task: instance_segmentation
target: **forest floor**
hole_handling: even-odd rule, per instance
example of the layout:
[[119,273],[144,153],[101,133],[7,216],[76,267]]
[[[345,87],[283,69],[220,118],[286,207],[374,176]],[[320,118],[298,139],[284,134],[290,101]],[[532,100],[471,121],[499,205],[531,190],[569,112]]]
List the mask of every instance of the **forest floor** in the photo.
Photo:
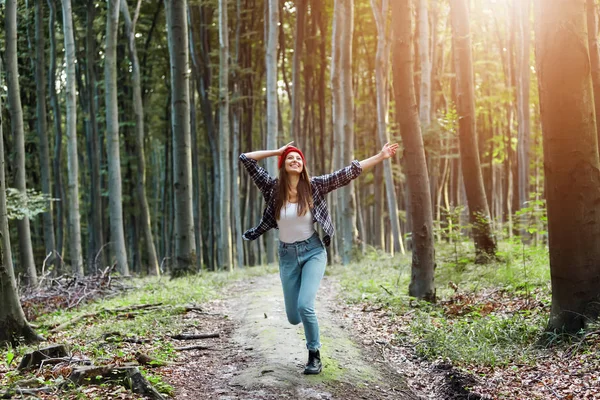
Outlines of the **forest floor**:
[[198,399],[209,393],[217,400],[244,399],[413,399],[420,398],[409,390],[403,376],[387,366],[379,353],[364,347],[350,324],[343,317],[334,279],[328,277],[324,280],[316,306],[321,330],[323,369],[321,375],[307,376],[302,374],[307,355],[302,325],[291,326],[286,319],[280,282],[277,273],[234,283],[227,291],[228,295],[225,299],[213,301],[204,306],[209,315],[189,314],[183,317],[198,333],[218,331],[223,334],[218,338],[198,340],[211,350],[197,350],[181,353],[177,365],[164,367],[159,371],[174,388],[176,398]]

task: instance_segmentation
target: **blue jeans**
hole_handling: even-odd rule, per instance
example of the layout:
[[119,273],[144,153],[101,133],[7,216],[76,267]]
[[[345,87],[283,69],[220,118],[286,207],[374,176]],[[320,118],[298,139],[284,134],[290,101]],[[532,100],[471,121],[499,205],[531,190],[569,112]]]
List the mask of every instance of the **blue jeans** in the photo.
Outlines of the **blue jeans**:
[[291,324],[296,325],[303,322],[307,346],[308,350],[315,350],[321,347],[318,322],[314,307],[316,295],[325,271],[327,259],[325,247],[316,232],[309,239],[292,243],[279,242],[279,254],[280,276],[283,289],[286,312],[288,320]]

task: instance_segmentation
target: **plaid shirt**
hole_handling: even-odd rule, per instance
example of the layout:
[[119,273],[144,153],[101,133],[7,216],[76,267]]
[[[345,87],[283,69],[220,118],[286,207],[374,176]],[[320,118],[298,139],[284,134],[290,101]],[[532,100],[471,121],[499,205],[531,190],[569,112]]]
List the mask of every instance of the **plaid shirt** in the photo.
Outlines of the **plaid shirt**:
[[[327,206],[325,199],[325,195],[338,188],[346,185],[361,174],[362,168],[356,159],[349,166],[330,174],[311,178],[311,183],[314,207],[312,210],[314,222],[318,222],[324,230],[325,234],[323,241],[326,246],[330,245],[331,238],[334,234],[334,227]],[[272,228],[279,229],[275,217],[275,198],[274,194],[277,187],[277,179],[272,178],[265,169],[259,166],[257,161],[248,157],[242,153],[239,158],[252,179],[262,193],[266,203],[262,218],[258,226],[248,230],[243,235],[243,240],[254,240]]]

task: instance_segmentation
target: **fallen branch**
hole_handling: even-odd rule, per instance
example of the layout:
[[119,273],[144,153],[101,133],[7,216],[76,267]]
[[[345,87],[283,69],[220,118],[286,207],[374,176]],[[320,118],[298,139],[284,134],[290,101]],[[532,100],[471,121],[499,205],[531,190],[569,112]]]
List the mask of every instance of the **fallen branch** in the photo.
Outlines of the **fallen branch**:
[[128,307],[124,307],[115,309],[103,309],[99,311],[91,313],[84,314],[63,323],[50,330],[51,333],[56,333],[61,331],[68,327],[88,318],[92,318],[104,313],[111,314],[126,312],[135,310],[146,309],[158,308],[162,303],[158,303],[154,304],[138,305]]
[[22,389],[20,388],[10,389],[0,394],[0,399],[12,399],[16,395],[24,396],[25,395],[30,395],[34,396],[38,393],[48,393],[52,391],[52,388],[48,387],[41,387],[39,388]]
[[175,346],[175,350],[179,351],[196,350],[213,350],[213,348],[207,346],[199,345],[192,345],[194,346],[176,347]]
[[170,337],[177,340],[189,340],[202,339],[213,338],[217,338],[221,337],[219,333],[211,333],[207,334],[180,334],[172,336]]

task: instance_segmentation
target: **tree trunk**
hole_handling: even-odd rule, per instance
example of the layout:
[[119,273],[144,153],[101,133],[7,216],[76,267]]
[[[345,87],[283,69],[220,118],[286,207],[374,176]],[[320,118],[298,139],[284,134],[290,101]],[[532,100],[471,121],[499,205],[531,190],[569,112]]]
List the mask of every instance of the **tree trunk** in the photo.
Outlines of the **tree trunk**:
[[[377,114],[379,143],[382,147],[388,140],[387,124],[388,122],[388,80],[390,44],[388,38],[387,25],[389,0],[383,0],[382,8],[377,7],[375,0],[370,0],[375,17],[378,35],[376,59]],[[386,195],[393,241],[391,248],[392,252],[400,251],[404,255],[404,248],[400,230],[395,189],[390,160],[383,161]]]
[[117,267],[121,275],[129,275],[129,270],[124,232],[122,202],[122,187],[120,157],[119,128],[117,93],[117,86],[116,53],[119,13],[119,0],[108,0],[106,35],[105,64],[105,95],[106,117],[106,135],[109,181],[110,240],[116,257]]
[[[23,113],[20,95],[17,55],[17,0],[7,0],[5,12],[6,46],[5,60],[7,68],[8,104],[11,117],[11,129],[14,140],[15,154],[15,186],[22,194],[26,195],[25,145],[24,140]],[[37,286],[37,275],[32,246],[29,218],[25,217],[17,221],[21,265],[27,276],[28,285]]]
[[[240,97],[240,80],[238,72],[240,65],[239,60],[240,52],[242,20],[241,13],[242,9],[241,0],[236,0],[236,18],[235,41],[235,49],[232,62],[235,72],[233,79],[233,125],[233,154],[236,155],[240,153],[240,141],[241,135],[240,126],[242,114],[242,100]],[[242,236],[242,225],[240,187],[238,183],[240,177],[239,168],[239,164],[237,161],[232,163],[232,182],[233,180],[232,197],[234,200],[232,207],[233,217],[235,226],[236,262],[239,269],[244,266],[244,250]]]
[[221,253],[219,258],[220,268],[232,269],[232,259],[231,206],[231,158],[230,137],[229,114],[229,45],[227,4],[227,0],[219,0],[219,58],[220,62],[219,75],[219,133],[220,137],[219,156],[219,167],[221,174],[219,196],[221,208],[220,219],[220,239],[219,248]]
[[519,200],[520,206],[524,207],[529,198],[529,168],[530,136],[530,111],[529,107],[530,73],[530,12],[531,3],[528,1],[516,1],[518,21],[518,31],[517,68],[517,97],[518,119],[518,140],[517,144],[518,164],[518,178]]
[[430,54],[430,41],[429,18],[429,0],[418,0],[419,14],[418,12],[419,50],[419,54],[421,69],[420,96],[419,107],[419,115],[421,127],[427,131],[431,123],[431,76],[432,66]]
[[429,182],[422,135],[414,88],[411,41],[411,13],[410,0],[395,0],[392,10],[392,19],[394,23],[393,60],[392,58],[396,114],[404,146],[404,158],[410,197],[412,228],[412,249],[413,249],[411,282],[409,288],[409,295],[435,302],[434,272],[435,266],[432,210]]
[[[50,160],[47,127],[46,93],[45,54],[45,39],[43,27],[43,15],[42,0],[35,0],[35,42],[36,54],[35,73],[37,105],[37,130],[40,146],[40,165],[42,185],[42,193],[52,197]],[[46,205],[47,211],[43,214],[43,218],[45,251],[46,255],[53,253],[48,262],[48,266],[53,265],[56,258],[54,253],[56,249],[54,231],[54,222],[52,208],[52,202],[48,201]]]
[[62,182],[61,166],[62,164],[62,133],[61,114],[56,87],[56,40],[55,36],[56,28],[56,6],[54,0],[48,0],[48,4],[50,8],[49,26],[50,40],[50,48],[49,79],[48,78],[50,101],[53,113],[53,120],[55,135],[55,143],[53,165],[53,173],[55,182],[54,187],[54,193],[53,197],[59,199],[56,203],[56,252],[62,256],[63,251],[64,229],[64,214],[66,199]]
[[292,71],[292,86],[293,90],[292,94],[291,113],[291,122],[290,137],[295,139],[299,147],[308,150],[308,137],[303,137],[301,130],[301,100],[300,96],[301,90],[301,63],[304,47],[305,25],[307,5],[307,0],[298,0],[295,2],[296,12],[296,20],[294,40],[294,47]]
[[587,18],[588,40],[593,87],[594,97],[595,102],[596,124],[597,130],[599,137],[598,141],[600,146],[600,49],[598,41],[598,6],[595,0],[587,0]]
[[87,66],[86,70],[87,108],[87,124],[87,136],[89,158],[88,163],[90,171],[90,209],[92,226],[89,227],[89,244],[88,254],[90,258],[87,263],[94,271],[107,265],[104,247],[104,229],[103,214],[102,183],[100,159],[101,145],[99,138],[98,131],[96,96],[96,68],[97,50],[94,26],[93,22],[96,14],[95,0],[88,0],[86,18],[86,58]]
[[476,262],[484,262],[496,253],[496,244],[491,230],[489,210],[486,198],[481,169],[477,142],[475,112],[473,74],[470,31],[467,0],[450,0],[453,34],[454,56],[457,78],[457,110],[459,118],[459,143],[461,164],[465,187],[476,252]]
[[585,0],[545,0],[543,6],[539,5],[536,10],[536,55],[540,98],[548,221],[550,262],[552,290],[552,306],[548,326],[548,330],[575,333],[600,315],[598,300],[600,296],[600,217],[597,206],[600,202],[600,162],[598,152],[593,90],[586,32]]
[[121,0],[121,12],[123,13],[128,44],[129,52],[129,57],[132,63],[133,106],[134,110],[136,124],[135,125],[136,134],[135,141],[135,154],[137,159],[138,171],[136,190],[140,208],[139,215],[142,233],[145,241],[148,270],[151,275],[160,275],[158,260],[153,238],[149,207],[146,195],[146,165],[144,147],[144,114],[141,90],[141,80],[140,67],[135,44],[135,28],[131,20],[127,0]]
[[63,0],[63,18],[65,49],[67,82],[66,87],[66,101],[67,119],[66,126],[67,136],[68,168],[69,210],[69,224],[71,260],[73,272],[80,276],[84,274],[83,266],[80,225],[79,194],[79,181],[77,140],[76,99],[75,53],[74,33],[73,29],[71,5],[70,0]]
[[195,252],[193,214],[191,158],[191,146],[189,102],[189,58],[187,12],[186,0],[165,0],[167,15],[167,27],[171,72],[171,95],[173,142],[173,183],[175,198],[175,262],[172,276],[179,276],[192,271]]
[[[2,113],[0,113],[0,305],[0,344],[9,343],[16,346],[22,337],[26,343],[33,343],[42,340],[33,330],[27,322],[20,303],[13,267],[10,240],[10,234],[7,216],[5,175],[4,148],[4,144],[2,128]],[[0,97],[0,108],[1,110],[2,101]]]
[[[277,63],[277,52],[279,21],[279,0],[267,0],[268,13],[266,21],[267,30],[266,35],[267,39],[265,56],[266,68],[266,102],[267,106],[266,115],[267,137],[266,148],[272,150],[277,148],[278,122]],[[267,250],[267,263],[273,263],[275,260],[275,234],[272,229],[265,237]],[[276,157],[270,157],[266,162],[268,172],[273,176],[277,176],[277,161]]]

